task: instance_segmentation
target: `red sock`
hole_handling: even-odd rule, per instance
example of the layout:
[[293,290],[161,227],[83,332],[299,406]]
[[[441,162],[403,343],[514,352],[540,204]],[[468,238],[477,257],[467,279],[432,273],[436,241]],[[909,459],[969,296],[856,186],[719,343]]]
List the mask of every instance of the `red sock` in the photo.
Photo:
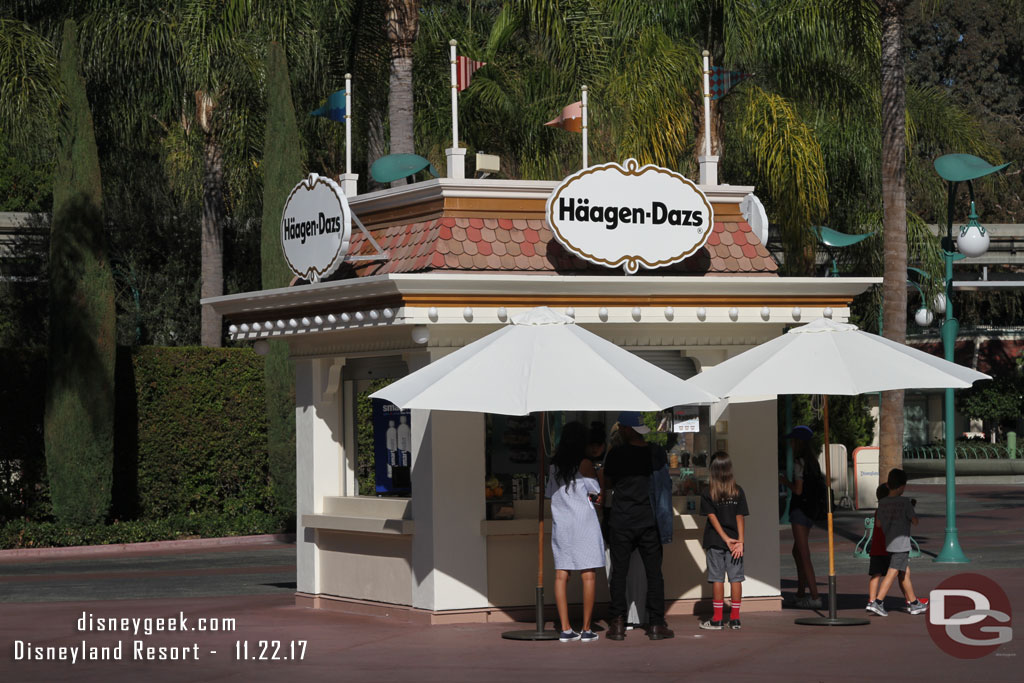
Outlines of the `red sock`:
[[741,604],[741,600],[735,600],[731,604],[730,620],[738,620],[740,615]]
[[713,621],[721,621],[723,617],[723,611],[724,601],[713,601]]

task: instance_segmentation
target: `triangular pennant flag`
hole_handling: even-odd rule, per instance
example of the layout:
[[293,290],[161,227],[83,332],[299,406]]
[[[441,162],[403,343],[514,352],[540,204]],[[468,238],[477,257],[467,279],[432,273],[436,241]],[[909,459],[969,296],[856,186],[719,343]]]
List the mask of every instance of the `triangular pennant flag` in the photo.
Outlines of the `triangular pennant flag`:
[[346,90],[340,90],[330,95],[324,105],[310,113],[310,116],[316,116],[323,117],[338,122],[344,122],[346,111]]
[[557,127],[571,132],[582,133],[582,104],[580,100],[564,107],[560,115],[543,125],[548,126]]
[[712,67],[709,79],[710,85],[710,92],[712,100],[719,100],[725,97],[732,88],[748,78],[753,77],[751,73],[739,71],[730,71],[718,66]]
[[461,92],[468,88],[473,75],[478,69],[486,65],[486,62],[475,61],[461,55],[457,57],[456,72],[457,77],[456,82],[457,90]]

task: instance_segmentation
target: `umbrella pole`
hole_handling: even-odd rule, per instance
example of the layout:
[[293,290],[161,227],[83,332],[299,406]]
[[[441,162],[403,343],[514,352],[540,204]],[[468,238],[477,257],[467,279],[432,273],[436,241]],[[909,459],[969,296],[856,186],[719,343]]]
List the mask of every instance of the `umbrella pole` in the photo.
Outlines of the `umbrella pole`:
[[545,412],[540,414],[540,435],[538,449],[538,491],[537,495],[538,505],[538,561],[536,591],[536,631],[542,634],[544,622],[543,614],[544,608],[543,596],[544,544],[544,533],[545,529],[544,520],[545,513],[544,497],[541,493],[544,487],[544,471],[545,455],[544,440],[546,435]]
[[828,617],[816,617],[796,619],[794,623],[806,625],[824,625],[831,626],[864,625],[870,623],[868,619],[860,618],[838,618],[837,613],[837,588],[834,559],[834,542],[831,485],[831,457],[829,433],[828,396],[823,394],[823,419],[824,427],[825,469],[827,508],[827,524],[829,563],[829,576],[828,580],[829,592]]
[[824,436],[826,475],[827,523],[829,562],[829,619],[835,619],[837,615],[837,609],[836,602],[837,598],[834,556],[834,532],[831,487],[831,456],[829,432],[828,398],[825,394],[823,402]]
[[545,502],[544,492],[545,456],[544,439],[546,435],[545,413],[541,412],[538,448],[538,478],[537,482],[538,518],[538,561],[535,616],[536,620],[536,629],[511,631],[502,633],[502,638],[517,640],[553,640],[559,638],[560,634],[557,630],[544,631],[543,567],[544,559],[544,518]]

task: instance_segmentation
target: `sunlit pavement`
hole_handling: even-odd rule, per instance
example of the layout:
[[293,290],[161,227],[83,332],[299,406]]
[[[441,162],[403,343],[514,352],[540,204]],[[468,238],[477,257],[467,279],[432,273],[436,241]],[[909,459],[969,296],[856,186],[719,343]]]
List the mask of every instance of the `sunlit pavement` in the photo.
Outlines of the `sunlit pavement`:
[[[742,631],[705,632],[698,629],[696,617],[671,617],[674,640],[652,642],[635,630],[622,642],[599,641],[595,644],[509,641],[499,637],[507,624],[420,627],[384,618],[355,617],[294,607],[294,547],[276,544],[101,557],[21,560],[0,559],[0,639],[4,644],[0,681],[372,681],[567,681],[720,679],[738,681],[1021,680],[1024,630],[993,654],[974,660],[955,659],[938,648],[927,633],[925,617],[893,611],[888,618],[873,617],[867,626],[829,628],[793,625],[793,618],[814,614],[804,610],[744,614]],[[950,575],[979,572],[1001,584],[1015,609],[1024,611],[1024,486],[958,486],[960,541],[970,565],[938,565],[930,561],[943,540],[943,486],[912,486],[907,493],[917,499],[922,522],[914,531],[925,555],[911,563],[915,587],[922,596]],[[841,615],[864,616],[867,562],[851,556],[862,530],[864,513],[837,512],[837,568]],[[84,640],[87,647],[121,646],[119,661],[51,662],[26,659],[26,647],[80,646]],[[781,530],[780,545],[784,594],[794,587],[789,530]],[[819,583],[824,595],[827,575],[824,531],[811,532]],[[140,633],[97,631],[97,619],[138,619]],[[178,620],[183,614],[186,630],[145,633],[146,617]]]

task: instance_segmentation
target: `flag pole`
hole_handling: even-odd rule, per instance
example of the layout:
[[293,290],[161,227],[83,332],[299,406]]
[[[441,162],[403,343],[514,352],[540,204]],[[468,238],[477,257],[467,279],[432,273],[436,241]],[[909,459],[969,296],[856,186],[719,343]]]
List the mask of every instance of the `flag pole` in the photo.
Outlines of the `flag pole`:
[[705,139],[704,154],[698,158],[700,175],[699,180],[701,185],[710,186],[718,185],[717,170],[718,156],[712,156],[711,133],[711,103],[710,80],[711,69],[710,64],[710,54],[709,50],[703,50],[703,89],[704,111],[704,135]]
[[450,68],[451,88],[452,132],[453,148],[458,148],[458,101],[457,78],[457,41],[454,39],[450,39]]
[[358,174],[354,174],[352,170],[351,151],[352,147],[351,128],[352,106],[352,97],[351,74],[346,72],[345,77],[345,138],[346,142],[345,161],[345,172],[342,178],[342,190],[347,197],[355,196],[358,192],[357,188]]
[[584,84],[582,87],[581,108],[582,126],[581,130],[582,134],[582,162],[584,170],[589,166],[588,159],[588,118],[587,114],[588,108],[588,87]]
[[711,133],[710,118],[710,67],[709,60],[710,54],[708,50],[704,50],[702,54],[703,56],[703,88],[704,110],[705,153],[705,156],[711,156],[712,151],[710,133]]
[[458,121],[457,42],[454,38],[449,41],[450,49],[450,68],[452,123],[452,147],[446,151],[447,165],[447,177],[455,179],[465,179],[465,150],[459,148]]
[[351,161],[351,74],[346,72],[345,76],[346,90],[345,98],[346,109],[345,113],[346,157],[346,174],[352,174]]

